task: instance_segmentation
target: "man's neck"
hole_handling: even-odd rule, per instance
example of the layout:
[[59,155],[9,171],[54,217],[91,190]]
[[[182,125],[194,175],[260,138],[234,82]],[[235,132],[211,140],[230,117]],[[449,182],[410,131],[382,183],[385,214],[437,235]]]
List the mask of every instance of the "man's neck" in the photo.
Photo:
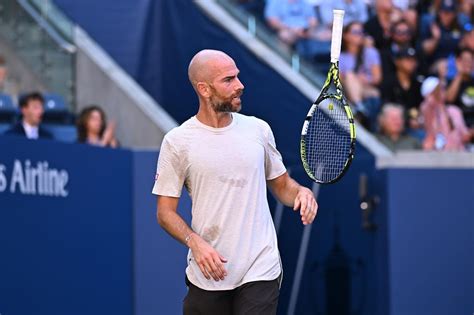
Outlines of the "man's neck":
[[33,128],[37,128],[40,126],[38,125],[32,124],[24,120],[23,119],[22,123],[24,127]]
[[202,123],[208,126],[215,128],[222,128],[227,126],[231,124],[233,118],[232,113],[228,112],[217,112],[211,109],[207,109],[203,106],[201,106],[198,112],[195,117]]

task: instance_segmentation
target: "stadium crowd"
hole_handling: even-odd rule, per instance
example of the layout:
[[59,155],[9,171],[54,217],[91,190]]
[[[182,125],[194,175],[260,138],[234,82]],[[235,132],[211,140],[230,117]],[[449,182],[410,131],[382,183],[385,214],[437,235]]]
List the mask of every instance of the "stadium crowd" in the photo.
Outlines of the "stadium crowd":
[[[36,91],[18,94],[18,89],[12,88],[19,85],[9,77],[7,65],[4,57],[0,56],[0,123],[4,128],[0,135],[25,137],[29,139],[55,139],[54,130],[53,126],[60,124],[74,129],[72,140],[81,143],[104,147],[116,148],[119,144],[115,135],[115,122],[111,121],[108,125],[105,113],[98,105],[91,105],[85,108],[78,114],[75,120],[75,115],[71,113],[65,104],[60,105],[56,104],[59,100],[50,99],[45,107],[46,99],[42,93]],[[46,124],[42,123],[45,115],[45,108],[46,106]]]
[[328,64],[329,56],[333,9],[345,9],[342,49],[339,63],[344,89],[358,121],[377,135],[380,140],[393,150],[422,148],[426,150],[474,150],[474,29],[473,24],[474,2],[470,0],[331,0],[233,0],[246,10],[260,18],[282,43],[297,51],[299,55],[320,66]]

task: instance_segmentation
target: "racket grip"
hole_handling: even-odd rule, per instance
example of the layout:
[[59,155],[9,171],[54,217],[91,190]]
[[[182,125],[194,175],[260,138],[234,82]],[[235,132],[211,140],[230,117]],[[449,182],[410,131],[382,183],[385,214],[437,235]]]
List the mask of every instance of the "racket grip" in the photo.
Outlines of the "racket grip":
[[333,10],[333,26],[332,30],[331,53],[331,62],[334,63],[338,61],[339,59],[341,48],[342,34],[343,26],[344,10]]

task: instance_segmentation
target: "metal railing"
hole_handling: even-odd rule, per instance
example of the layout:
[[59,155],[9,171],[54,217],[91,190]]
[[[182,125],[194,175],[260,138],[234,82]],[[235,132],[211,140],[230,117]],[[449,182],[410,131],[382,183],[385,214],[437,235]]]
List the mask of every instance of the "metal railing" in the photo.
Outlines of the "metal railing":
[[50,0],[4,0],[0,6],[0,35],[8,42],[18,55],[31,69],[36,76],[40,78],[49,91],[64,96],[72,110],[75,105],[75,58],[76,48],[73,43],[73,25],[67,21],[54,6]]

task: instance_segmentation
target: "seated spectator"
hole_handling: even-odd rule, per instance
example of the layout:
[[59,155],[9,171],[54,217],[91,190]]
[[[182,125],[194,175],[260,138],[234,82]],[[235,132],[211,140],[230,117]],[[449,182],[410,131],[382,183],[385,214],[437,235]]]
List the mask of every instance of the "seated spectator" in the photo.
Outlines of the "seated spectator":
[[379,116],[379,126],[380,130],[376,137],[392,151],[405,150],[411,150],[420,149],[421,146],[417,139],[405,134],[404,131],[405,127],[403,106],[393,103],[388,103],[383,106]]
[[445,104],[445,88],[438,78],[434,77],[429,77],[424,80],[421,88],[421,92],[424,100],[420,107],[423,115],[426,132],[426,137],[423,143],[424,150],[464,150],[465,146],[469,141],[472,135],[467,128],[464,121],[461,110],[455,106]]
[[78,135],[78,142],[98,146],[115,148],[118,147],[118,142],[115,137],[115,123],[113,122],[107,125],[106,117],[104,112],[98,105],[92,105],[85,108],[80,112],[77,123]]
[[416,53],[413,48],[404,48],[394,53],[395,73],[387,77],[381,85],[382,98],[384,102],[400,103],[408,112],[411,108],[418,108],[422,101],[422,97],[420,92],[421,84],[418,78],[416,70],[417,70],[417,64]]
[[20,122],[13,126],[5,132],[5,135],[13,135],[25,137],[29,139],[51,139],[53,138],[52,134],[41,126],[42,117],[44,112],[44,98],[39,92],[33,92],[20,97],[19,105],[22,117]]
[[344,26],[352,22],[356,22],[365,23],[368,19],[368,12],[366,4],[363,0],[334,0],[332,1],[321,1],[318,8],[320,19],[321,24],[327,28],[327,29],[331,30],[332,26],[333,16],[333,10],[337,9],[345,11],[344,18]]
[[365,33],[373,39],[375,47],[380,50],[390,45],[390,32],[393,21],[400,20],[402,16],[399,11],[393,5],[391,0],[376,0],[375,5],[375,13],[364,25]]
[[265,10],[265,18],[270,27],[277,32],[279,39],[284,43],[290,46],[295,46],[299,53],[305,56],[310,56],[312,53],[308,45],[307,41],[310,40],[310,36],[317,24],[314,8],[304,0],[268,0]]
[[418,13],[416,9],[418,2],[417,0],[393,0],[393,5],[399,12],[404,20],[409,24],[410,28],[415,29],[416,29],[418,22]]
[[474,65],[474,56],[472,51],[468,49],[462,49],[457,52],[456,57],[456,74],[452,80],[448,84],[446,94],[446,102],[457,105],[461,109],[468,127],[474,128],[474,75],[473,71]]
[[6,61],[4,57],[0,55],[0,93],[2,93],[10,95],[16,102],[16,98],[18,94],[18,85],[15,81],[10,78]]
[[395,73],[394,55],[403,50],[412,47],[416,50],[416,58],[418,61],[422,60],[421,55],[414,45],[415,44],[414,35],[414,31],[407,22],[404,18],[393,23],[390,33],[390,45],[383,47],[380,51],[382,68],[383,76],[384,80]]
[[[457,49],[461,36],[461,29],[457,21],[456,10],[456,4],[454,0],[442,0],[439,10],[434,18],[430,15],[425,16],[421,22],[420,33],[421,46],[424,54],[427,59],[427,63],[437,67],[437,62],[448,57],[453,52]],[[435,70],[431,68],[431,72],[435,72]]]
[[364,38],[363,25],[358,22],[351,22],[343,28],[343,36],[342,51],[339,62],[341,76],[348,98],[354,105],[355,111],[365,116],[365,118],[373,118],[377,115],[380,103],[380,93],[377,88],[381,81],[382,76],[379,52],[373,47],[367,45]]

